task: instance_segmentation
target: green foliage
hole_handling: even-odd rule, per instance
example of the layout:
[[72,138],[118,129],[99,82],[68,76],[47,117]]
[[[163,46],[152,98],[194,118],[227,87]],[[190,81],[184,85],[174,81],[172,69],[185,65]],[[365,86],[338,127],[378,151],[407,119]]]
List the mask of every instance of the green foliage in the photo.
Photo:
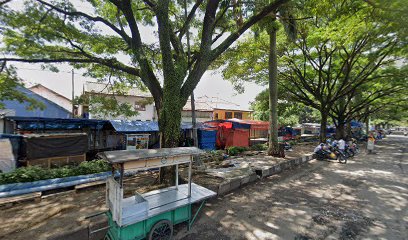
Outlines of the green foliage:
[[252,145],[249,149],[252,151],[264,151],[268,149],[268,146],[265,144],[254,144],[256,145]]
[[93,161],[86,161],[81,163],[77,166],[66,166],[58,168],[50,169],[46,169],[36,166],[25,167],[19,168],[12,172],[8,173],[0,173],[0,184],[4,184],[24,182],[29,182],[42,180],[56,178],[60,178],[74,176],[90,174],[109,171],[110,167],[106,161],[102,160],[95,160]]
[[[318,111],[303,104],[292,100],[289,98],[285,99],[287,94],[282,90],[279,97],[280,100],[278,106],[278,121],[281,126],[294,126],[300,123],[314,122],[318,122],[320,118]],[[258,120],[267,121],[269,120],[269,92],[267,88],[261,92],[255,97],[255,101],[251,102],[251,109],[254,110],[254,118]]]
[[20,87],[24,87],[22,80],[17,77],[14,67],[10,66],[11,67],[6,67],[6,63],[0,63],[0,109],[4,108],[2,101],[9,100],[16,100],[21,103],[28,102],[28,110],[33,110],[37,108],[42,109],[46,109],[44,104],[33,99],[27,96],[23,93],[15,90]]
[[[381,102],[391,102],[398,99],[397,94],[404,91],[406,83],[406,76],[401,69],[406,64],[407,38],[405,27],[406,19],[398,7],[405,8],[400,0],[388,5],[383,1],[359,1],[355,0],[339,1],[332,1],[305,1],[303,8],[299,8],[296,15],[301,20],[297,21],[298,39],[294,42],[289,42],[284,38],[282,33],[278,33],[277,46],[279,70],[278,78],[280,97],[279,105],[284,105],[285,110],[279,113],[282,121],[292,122],[291,114],[284,116],[285,114],[298,111],[296,105],[302,104],[320,111],[322,115],[329,115],[338,122],[347,119],[357,119],[364,113],[364,108],[374,106]],[[267,63],[268,51],[268,35],[260,34],[255,42],[251,35],[230,50],[224,55],[226,64],[222,71],[225,78],[229,80],[236,86],[241,87],[243,81],[250,81],[266,85],[268,78],[268,67]],[[258,99],[252,104],[256,118],[268,120],[268,101],[262,101]],[[267,99],[266,93],[262,93],[260,98]],[[401,17],[402,21],[396,20],[397,16]],[[291,105],[285,107],[286,102]]]
[[227,150],[228,155],[233,156],[235,156],[243,152],[248,150],[249,149],[245,147],[231,146],[232,147],[228,147]]

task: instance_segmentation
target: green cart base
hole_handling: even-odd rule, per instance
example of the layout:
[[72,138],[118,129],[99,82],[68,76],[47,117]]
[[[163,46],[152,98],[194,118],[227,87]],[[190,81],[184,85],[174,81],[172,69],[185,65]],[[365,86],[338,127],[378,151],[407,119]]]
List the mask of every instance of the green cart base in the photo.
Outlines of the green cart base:
[[110,212],[107,212],[110,227],[107,236],[112,240],[134,240],[143,239],[147,237],[153,225],[162,220],[166,220],[170,221],[174,225],[180,223],[189,221],[191,218],[191,204],[176,209],[168,212],[166,212],[143,221],[139,222],[126,226],[119,227],[112,219],[112,216]]

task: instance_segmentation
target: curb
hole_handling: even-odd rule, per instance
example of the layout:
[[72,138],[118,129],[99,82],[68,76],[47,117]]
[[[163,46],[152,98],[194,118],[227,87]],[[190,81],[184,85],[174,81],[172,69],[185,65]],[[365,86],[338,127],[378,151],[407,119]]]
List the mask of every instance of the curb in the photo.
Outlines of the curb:
[[313,159],[313,154],[308,154],[301,157],[294,159],[287,160],[277,164],[271,166],[255,169],[254,173],[247,175],[242,176],[227,180],[218,185],[217,196],[221,196],[231,192],[236,189],[237,189],[246,184],[257,181],[257,180],[261,180],[270,176],[275,175],[285,170],[290,169],[295,166],[299,166]]

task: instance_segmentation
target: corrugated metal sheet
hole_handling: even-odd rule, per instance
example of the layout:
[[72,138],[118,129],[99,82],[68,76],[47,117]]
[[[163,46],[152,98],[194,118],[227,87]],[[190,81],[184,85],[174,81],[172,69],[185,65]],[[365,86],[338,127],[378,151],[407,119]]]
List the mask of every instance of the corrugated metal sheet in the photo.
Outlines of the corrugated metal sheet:
[[71,118],[71,113],[62,107],[51,101],[23,87],[16,87],[16,91],[22,92],[24,94],[28,97],[36,100],[44,104],[46,108],[44,110],[38,109],[29,110],[29,103],[27,102],[20,103],[19,101],[11,100],[6,100],[1,102],[4,104],[6,110],[14,110],[15,116],[28,117],[35,117],[58,118]]

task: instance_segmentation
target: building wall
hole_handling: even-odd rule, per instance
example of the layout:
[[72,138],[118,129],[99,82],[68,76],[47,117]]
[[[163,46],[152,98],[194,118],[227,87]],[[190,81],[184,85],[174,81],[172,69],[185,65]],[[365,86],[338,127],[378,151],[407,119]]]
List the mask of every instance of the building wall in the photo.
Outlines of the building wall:
[[31,109],[29,103],[27,102],[20,103],[19,101],[15,100],[8,100],[2,101],[5,107],[5,111],[14,111],[14,116],[25,117],[34,117],[57,118],[71,118],[71,111],[69,111],[57,104],[35,93],[30,90],[23,87],[17,87],[16,90],[24,94],[28,97],[40,102],[44,105],[45,109],[36,108],[38,109]]
[[[98,119],[115,120],[113,119],[120,120],[135,120],[148,121],[152,121],[157,120],[157,116],[155,108],[153,103],[151,104],[145,105],[145,110],[137,110],[138,112],[139,113],[135,116],[131,117],[120,116],[116,117],[108,116],[103,116],[93,113],[89,113],[89,118],[92,119]],[[133,106],[135,106],[137,102],[138,103],[145,102],[146,98],[134,96],[116,96],[116,99],[121,103],[128,103]]]
[[[232,113],[232,117],[230,118],[239,118],[237,117],[236,117],[236,113],[241,113],[242,115],[242,119],[245,120],[250,120],[252,119],[251,114],[251,112],[237,111],[227,110],[223,110],[217,109],[213,111],[213,119],[215,120],[219,119],[222,120],[226,120],[226,112],[230,112]],[[218,113],[218,117],[217,119],[217,115]]]
[[[196,121],[198,122],[202,122],[211,121],[212,119],[213,113],[210,111],[196,111]],[[189,110],[183,110],[182,113],[182,122],[192,122],[192,112]]]
[[41,96],[55,103],[68,110],[68,111],[72,111],[72,105],[70,100],[54,93],[48,89],[41,86],[37,86],[29,89],[31,90],[31,91],[36,93]]

